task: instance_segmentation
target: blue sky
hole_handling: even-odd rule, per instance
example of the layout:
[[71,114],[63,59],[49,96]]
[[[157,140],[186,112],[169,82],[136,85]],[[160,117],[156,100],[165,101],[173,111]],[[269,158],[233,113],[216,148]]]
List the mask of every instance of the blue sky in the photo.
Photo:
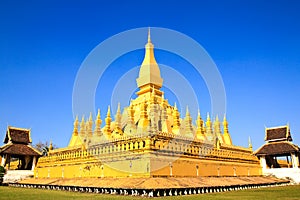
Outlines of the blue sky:
[[[300,1],[252,1],[189,1],[88,1],[0,1],[0,111],[0,138],[4,138],[7,125],[31,128],[33,142],[51,140],[60,148],[67,145],[72,132],[73,124],[72,101],[73,84],[81,64],[85,58],[100,42],[120,32],[139,27],[164,27],[184,33],[195,40],[204,47],[216,64],[223,78],[227,97],[227,116],[234,145],[247,146],[250,135],[255,149],[264,143],[264,127],[284,125],[289,123],[295,143],[300,144],[300,25]],[[110,74],[107,70],[106,79],[112,78],[112,73],[118,73],[118,65],[135,67],[142,62],[143,51],[137,51],[121,57],[112,64]],[[175,68],[176,63],[173,56],[161,51],[157,51],[157,60]],[[210,111],[209,98],[206,88],[201,86],[203,93],[200,108],[203,116]],[[95,106],[101,108],[103,117],[106,111],[107,101],[97,92]]]

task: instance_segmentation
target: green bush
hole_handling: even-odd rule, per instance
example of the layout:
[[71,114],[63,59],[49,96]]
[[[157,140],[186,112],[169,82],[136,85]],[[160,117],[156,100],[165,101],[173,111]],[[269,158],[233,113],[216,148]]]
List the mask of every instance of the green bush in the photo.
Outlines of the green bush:
[[0,166],[0,177],[3,177],[6,172],[6,169],[2,166]]

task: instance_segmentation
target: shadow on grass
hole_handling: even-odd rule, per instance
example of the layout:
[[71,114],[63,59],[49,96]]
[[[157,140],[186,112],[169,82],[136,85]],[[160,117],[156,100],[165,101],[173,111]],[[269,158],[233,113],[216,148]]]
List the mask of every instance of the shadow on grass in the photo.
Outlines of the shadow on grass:
[[[300,185],[296,185],[292,186],[283,186],[266,188],[254,189],[239,191],[235,191],[219,193],[205,194],[193,195],[181,196],[163,197],[163,199],[185,199],[198,200],[204,199],[208,200],[223,199],[235,199],[252,200],[269,199],[273,200],[280,199],[280,200],[287,199],[300,199]],[[61,191],[45,190],[39,189],[17,188],[4,186],[0,186],[0,199],[11,200],[9,199],[18,200],[24,200],[28,199],[41,200],[53,199],[57,200],[72,199],[79,199],[90,200],[99,199],[104,200],[125,199],[146,199],[141,197],[110,195],[96,194],[73,192]],[[154,199],[162,199],[161,197]]]

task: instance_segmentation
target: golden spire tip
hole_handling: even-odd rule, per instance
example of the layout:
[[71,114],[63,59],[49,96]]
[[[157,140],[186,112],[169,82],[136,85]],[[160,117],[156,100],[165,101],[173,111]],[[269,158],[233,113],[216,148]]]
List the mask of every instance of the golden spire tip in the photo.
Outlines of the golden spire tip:
[[148,43],[151,43],[151,36],[150,31],[150,27],[148,27]]
[[111,112],[110,114],[110,106],[108,106],[107,115],[108,116],[110,116]]

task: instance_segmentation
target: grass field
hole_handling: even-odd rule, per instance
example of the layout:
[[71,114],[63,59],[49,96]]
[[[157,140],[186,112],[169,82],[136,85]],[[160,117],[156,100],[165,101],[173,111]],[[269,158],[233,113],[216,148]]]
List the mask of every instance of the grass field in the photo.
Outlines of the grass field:
[[[163,199],[189,199],[193,200],[204,199],[212,200],[219,199],[233,199],[254,200],[269,199],[274,200],[278,199],[282,200],[287,199],[300,199],[300,185],[296,185],[294,186],[290,186],[266,188],[255,189],[239,191],[225,192],[221,193],[205,194],[196,195],[165,197]],[[0,199],[10,200],[8,199],[19,200],[31,199],[38,200],[45,200],[76,199],[82,199],[86,200],[99,199],[106,200],[121,199],[125,200],[128,199],[146,199],[141,197],[124,196],[110,195],[94,194],[60,191],[56,191],[37,189],[18,188],[2,186],[0,188]],[[162,199],[162,197],[154,199]]]

